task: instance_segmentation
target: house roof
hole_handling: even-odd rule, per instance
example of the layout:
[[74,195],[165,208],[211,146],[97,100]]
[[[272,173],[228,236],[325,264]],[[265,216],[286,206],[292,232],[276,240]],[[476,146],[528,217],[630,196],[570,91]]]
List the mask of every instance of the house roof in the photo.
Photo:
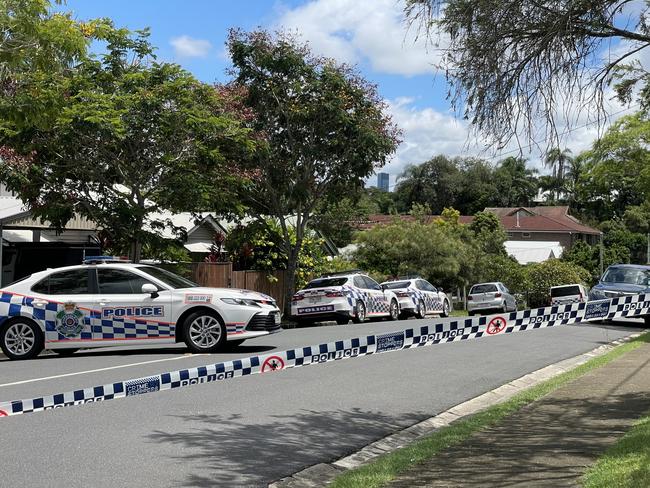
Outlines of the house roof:
[[[576,233],[592,235],[601,235],[600,231],[580,223],[576,218],[568,214],[569,206],[557,206],[553,207],[521,207],[499,208],[488,208],[484,210],[496,214],[505,230],[510,232],[523,231],[539,232]],[[411,215],[392,215],[372,214],[365,221],[352,222],[358,230],[368,230],[378,225],[386,225],[397,219],[409,222],[416,221],[415,217]],[[468,224],[472,222],[474,216],[460,216],[458,221],[462,224]],[[429,222],[442,217],[438,215],[425,216],[425,222]]]
[[601,235],[600,231],[583,224],[573,216],[569,215],[569,206],[539,206],[537,207],[486,208],[485,211],[493,213],[499,217],[504,228],[508,231],[530,231],[547,232],[576,233],[592,235]]

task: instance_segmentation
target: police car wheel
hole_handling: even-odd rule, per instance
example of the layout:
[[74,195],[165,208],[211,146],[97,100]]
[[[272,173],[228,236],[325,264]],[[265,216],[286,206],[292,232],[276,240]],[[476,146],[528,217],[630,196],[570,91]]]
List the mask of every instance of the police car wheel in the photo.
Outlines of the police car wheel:
[[64,349],[57,349],[53,350],[53,352],[61,356],[70,356],[80,349],[77,348],[68,348]]
[[400,315],[399,306],[396,300],[392,300],[390,304],[389,313],[389,319],[392,320],[398,320]]
[[424,303],[424,301],[420,300],[418,304],[418,307],[416,311],[416,317],[420,319],[424,318],[426,315],[426,307]]
[[648,327],[650,327],[650,315],[645,315],[644,318],[644,325]]
[[6,322],[0,331],[0,347],[7,357],[14,360],[29,359],[36,357],[44,348],[44,339],[43,334],[38,325],[30,319],[22,318],[18,318]]
[[191,351],[200,353],[211,352],[215,352],[221,349],[226,342],[226,336],[227,334],[225,326],[217,315],[208,311],[201,311],[190,314],[184,322],[184,335],[185,343]]
[[365,320],[366,316],[366,310],[365,306],[362,301],[358,300],[357,301],[355,305],[355,315],[352,319],[354,323],[361,323]]
[[450,306],[448,301],[446,299],[443,303],[442,317],[448,317],[450,313]]

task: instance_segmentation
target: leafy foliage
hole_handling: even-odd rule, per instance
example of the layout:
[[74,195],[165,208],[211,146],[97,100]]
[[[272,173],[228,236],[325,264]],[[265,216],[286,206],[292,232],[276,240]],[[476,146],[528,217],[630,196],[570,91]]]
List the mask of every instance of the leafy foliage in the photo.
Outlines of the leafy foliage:
[[[445,42],[441,63],[451,85],[450,97],[454,105],[475,127],[498,145],[504,145],[514,136],[525,132],[531,140],[542,131],[551,148],[557,146],[559,136],[556,125],[562,118],[569,124],[576,120],[572,108],[583,109],[595,100],[600,109],[595,116],[602,115],[603,90],[619,67],[619,97],[629,101],[636,81],[642,82],[642,99],[647,91],[647,73],[624,64],[625,60],[650,44],[650,26],[647,20],[648,2],[641,2],[634,8],[627,8],[630,0],[598,0],[543,2],[529,0],[407,0],[405,10],[408,21]],[[609,56],[602,56],[602,50],[618,40],[619,51]]]
[[[295,273],[306,229],[318,207],[325,201],[334,201],[351,190],[362,187],[363,180],[384,164],[395,149],[398,141],[398,132],[385,111],[385,106],[374,87],[361,78],[353,69],[330,60],[313,56],[307,47],[285,33],[274,35],[261,31],[247,33],[233,29],[229,34],[228,47],[233,64],[234,79],[231,86],[242,93],[241,102],[254,113],[248,124],[263,143],[253,158],[243,160],[242,168],[252,176],[238,195],[250,213],[258,217],[271,216],[279,221],[282,231],[281,245],[287,256],[287,299],[293,294]],[[291,237],[286,218],[291,215],[295,220],[295,242]]]
[[[235,227],[229,234],[226,240],[226,249],[230,255],[236,270],[246,270],[250,269],[263,271],[286,270],[288,266],[288,259],[282,244],[282,230],[278,222],[268,218],[266,222],[255,221]],[[328,260],[323,250],[323,241],[310,231],[304,238],[299,257],[296,273],[296,280],[297,286],[302,286],[315,275],[320,273],[327,266]],[[291,229],[291,237],[294,242],[296,233]]]
[[353,260],[365,270],[379,274],[386,278],[409,274],[420,275],[432,282],[449,289],[482,280],[486,266],[495,256],[505,256],[503,245],[505,234],[498,221],[494,221],[490,216],[479,215],[478,221],[473,228],[459,223],[459,212],[449,208],[444,209],[440,218],[430,222],[417,216],[423,216],[429,212],[415,206],[411,213],[416,217],[416,221],[405,221],[397,218],[390,224],[377,226],[370,230],[359,234],[356,241],[360,246]]
[[153,62],[153,49],[147,39],[147,31],[132,35],[125,30],[111,29],[103,33],[107,41],[106,51],[99,60],[85,57],[74,69],[62,74],[48,74],[48,83],[44,85],[41,74],[34,75],[8,102],[17,107],[35,102],[32,86],[43,100],[57,100],[57,110],[46,125],[39,120],[19,125],[0,115],[0,144],[11,148],[13,157],[6,158],[0,172],[0,178],[27,203],[33,214],[62,229],[75,214],[89,218],[108,234],[113,247],[131,246],[130,255],[136,262],[140,257],[142,244],[147,240],[147,227],[157,229],[165,227],[166,222],[149,218],[151,214],[160,210],[199,211],[211,206],[211,210],[231,210],[233,203],[223,196],[240,179],[230,171],[233,159],[252,146],[247,131],[225,109],[223,100],[215,88],[201,83],[177,65]]
[[530,205],[537,192],[537,181],[534,170],[527,167],[526,161],[520,158],[507,158],[500,161],[494,166],[483,160],[475,158],[450,158],[440,155],[421,164],[408,166],[400,177],[394,193],[398,211],[407,212],[414,203],[429,205],[433,214],[440,214],[445,207],[453,207],[465,215],[471,215],[487,207],[514,206],[525,206]]
[[647,146],[650,142],[650,120],[642,111],[635,114],[624,117],[615,122],[603,137],[594,143],[592,149],[583,155],[587,171],[582,182],[585,199],[583,206],[586,212],[602,220],[610,219],[616,216],[622,217],[628,207],[641,204],[650,199],[650,150]]
[[533,307],[538,307],[547,306],[550,302],[550,287],[566,284],[581,283],[586,284],[590,282],[591,277],[588,271],[577,265],[556,259],[550,259],[541,263],[530,264],[526,271],[528,294],[528,306]]

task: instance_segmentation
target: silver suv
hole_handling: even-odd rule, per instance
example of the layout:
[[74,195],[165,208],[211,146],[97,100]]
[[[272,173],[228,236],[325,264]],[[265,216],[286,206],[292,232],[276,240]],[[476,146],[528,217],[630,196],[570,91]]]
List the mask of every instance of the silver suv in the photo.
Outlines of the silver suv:
[[473,285],[467,298],[467,308],[469,315],[500,311],[505,312],[516,311],[517,307],[516,300],[502,282],[492,282]]

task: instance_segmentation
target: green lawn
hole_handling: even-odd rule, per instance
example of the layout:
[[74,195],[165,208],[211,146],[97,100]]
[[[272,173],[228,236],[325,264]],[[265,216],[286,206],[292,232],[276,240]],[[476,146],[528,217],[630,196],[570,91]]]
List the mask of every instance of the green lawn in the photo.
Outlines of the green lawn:
[[587,472],[582,480],[584,488],[611,488],[615,487],[638,488],[650,487],[650,411],[648,414],[636,423],[634,427],[617,443],[608,450]]
[[[432,457],[443,450],[458,444],[480,430],[492,426],[524,406],[542,397],[590,371],[606,364],[629,351],[637,348],[644,342],[650,342],[650,332],[620,346],[601,356],[597,357],[578,367],[520,393],[504,403],[496,405],[468,418],[460,420],[406,447],[381,456],[371,463],[345,472],[337,477],[331,486],[337,488],[379,487],[394,479],[400,474],[416,464]],[[649,469],[650,443],[646,439],[645,464],[646,478]],[[595,486],[650,486],[650,484],[640,485],[603,485],[594,485]],[[646,436],[649,432],[650,424],[646,422]]]

